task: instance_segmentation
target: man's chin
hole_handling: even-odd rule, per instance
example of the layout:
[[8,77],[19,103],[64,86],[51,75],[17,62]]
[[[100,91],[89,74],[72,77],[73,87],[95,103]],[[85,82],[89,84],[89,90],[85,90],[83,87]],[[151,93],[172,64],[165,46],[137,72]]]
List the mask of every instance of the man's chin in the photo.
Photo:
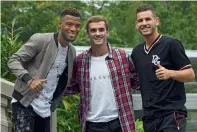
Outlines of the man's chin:
[[100,43],[95,43],[95,45],[101,45],[105,43],[102,42]]
[[140,33],[144,36],[151,36],[153,34],[149,32],[142,32]]
[[73,42],[76,38],[67,38],[68,43],[69,42]]
[[69,39],[69,42],[71,42],[75,41],[75,39]]

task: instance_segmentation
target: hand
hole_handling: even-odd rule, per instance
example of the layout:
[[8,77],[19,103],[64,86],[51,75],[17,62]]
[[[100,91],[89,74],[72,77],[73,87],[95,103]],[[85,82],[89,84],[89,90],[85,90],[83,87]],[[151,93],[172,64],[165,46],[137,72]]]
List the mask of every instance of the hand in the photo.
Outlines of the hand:
[[156,70],[156,75],[159,80],[166,80],[170,78],[170,70],[169,70],[165,68],[159,64],[157,65],[159,69]]
[[32,79],[28,81],[28,87],[32,89],[36,92],[40,92],[40,90],[43,86],[44,83],[48,81],[45,79],[34,79],[36,80]]

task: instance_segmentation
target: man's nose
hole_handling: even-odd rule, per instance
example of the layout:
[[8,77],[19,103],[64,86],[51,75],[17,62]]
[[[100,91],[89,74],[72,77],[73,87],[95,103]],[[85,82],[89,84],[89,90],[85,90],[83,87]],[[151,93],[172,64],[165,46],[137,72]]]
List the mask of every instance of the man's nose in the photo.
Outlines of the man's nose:
[[100,32],[97,28],[96,33],[96,35],[100,35]]
[[72,25],[70,28],[71,31],[76,31],[77,29],[75,25]]
[[142,25],[146,25],[147,24],[146,20],[143,20],[142,23]]

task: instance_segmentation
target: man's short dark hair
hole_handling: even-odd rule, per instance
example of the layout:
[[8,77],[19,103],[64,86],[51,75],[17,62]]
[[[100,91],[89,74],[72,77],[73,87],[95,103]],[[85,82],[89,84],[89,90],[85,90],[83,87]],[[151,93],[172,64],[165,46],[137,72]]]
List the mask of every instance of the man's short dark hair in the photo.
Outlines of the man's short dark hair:
[[81,15],[80,11],[74,8],[70,7],[66,8],[61,12],[60,17],[64,17],[65,15],[69,15],[77,17],[80,17],[81,19]]
[[143,5],[139,6],[136,10],[136,15],[141,12],[148,11],[150,10],[156,18],[156,15],[157,17],[155,9],[151,6],[149,5]]

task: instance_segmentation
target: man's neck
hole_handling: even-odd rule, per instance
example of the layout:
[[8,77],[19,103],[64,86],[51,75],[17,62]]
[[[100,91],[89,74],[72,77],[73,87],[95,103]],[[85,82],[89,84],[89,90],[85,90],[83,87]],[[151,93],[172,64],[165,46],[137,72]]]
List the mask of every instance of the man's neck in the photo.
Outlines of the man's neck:
[[147,50],[150,46],[152,46],[153,43],[159,35],[159,33],[156,33],[150,36],[144,36],[144,39],[146,43],[145,42]]
[[60,35],[59,33],[57,39],[61,46],[64,47],[68,46],[69,42],[65,41]]
[[91,48],[92,56],[102,56],[108,53],[109,51],[108,45],[107,44],[103,44],[101,45],[92,45]]

